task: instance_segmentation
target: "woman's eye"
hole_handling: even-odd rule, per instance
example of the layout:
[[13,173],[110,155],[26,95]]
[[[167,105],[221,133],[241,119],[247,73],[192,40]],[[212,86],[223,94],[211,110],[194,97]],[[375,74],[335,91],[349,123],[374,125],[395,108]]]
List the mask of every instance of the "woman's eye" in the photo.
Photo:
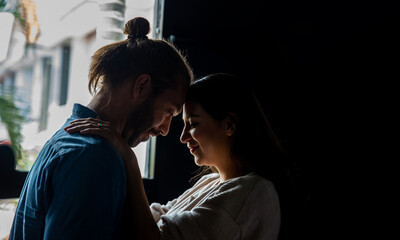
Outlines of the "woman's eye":
[[193,123],[189,123],[189,127],[192,128],[196,127],[198,124],[199,123],[195,122]]

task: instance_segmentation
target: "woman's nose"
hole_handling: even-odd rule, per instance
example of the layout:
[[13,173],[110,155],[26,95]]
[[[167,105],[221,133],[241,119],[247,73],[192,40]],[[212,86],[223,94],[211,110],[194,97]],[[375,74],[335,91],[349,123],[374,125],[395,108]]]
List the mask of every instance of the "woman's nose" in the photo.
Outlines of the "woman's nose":
[[186,124],[182,131],[180,138],[180,141],[183,143],[187,143],[190,139],[191,137],[187,129]]

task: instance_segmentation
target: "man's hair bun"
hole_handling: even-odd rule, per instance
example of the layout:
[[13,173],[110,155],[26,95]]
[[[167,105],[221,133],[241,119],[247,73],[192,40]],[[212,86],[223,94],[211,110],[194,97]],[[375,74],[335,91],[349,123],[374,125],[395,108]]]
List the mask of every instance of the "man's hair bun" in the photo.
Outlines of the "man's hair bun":
[[140,39],[147,39],[147,35],[150,31],[150,25],[147,19],[146,19],[142,17],[136,17],[126,22],[124,30],[124,34],[128,35],[128,39],[135,39],[133,40]]

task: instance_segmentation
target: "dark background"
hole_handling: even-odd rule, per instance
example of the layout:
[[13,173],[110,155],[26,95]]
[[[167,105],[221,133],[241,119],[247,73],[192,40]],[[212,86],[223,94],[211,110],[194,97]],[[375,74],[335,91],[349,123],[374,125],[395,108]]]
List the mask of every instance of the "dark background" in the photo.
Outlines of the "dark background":
[[[163,37],[172,40],[176,46],[184,52],[193,68],[196,78],[215,72],[227,72],[239,75],[254,89],[299,170],[299,203],[293,210],[293,222],[286,239],[325,239],[338,236],[357,237],[370,231],[364,224],[360,224],[360,217],[373,223],[380,221],[371,217],[375,210],[365,206],[380,192],[378,184],[373,179],[379,175],[379,168],[375,163],[383,158],[389,147],[385,132],[391,130],[389,123],[395,94],[395,84],[398,80],[398,14],[395,7],[383,2],[377,3],[346,1],[291,1],[165,0]],[[169,135],[157,138],[156,179],[145,182],[150,202],[156,201],[163,203],[176,197],[190,186],[188,180],[192,177],[196,167],[185,145],[178,141],[183,126],[180,115],[173,120]],[[359,224],[363,229],[358,232]]]
[[[296,167],[296,184],[291,197],[283,200],[283,226],[280,239],[360,239],[364,237],[386,239],[389,232],[388,216],[393,213],[391,199],[397,190],[397,167],[392,164],[398,161],[396,134],[398,109],[399,55],[399,18],[398,7],[388,2],[346,1],[293,1],[185,0],[165,0],[165,9],[163,23],[163,37],[172,41],[186,56],[193,69],[196,79],[215,72],[233,73],[241,77],[255,92]],[[164,203],[177,197],[192,185],[188,182],[197,169],[187,148],[179,140],[183,125],[180,115],[172,120],[169,136],[156,138],[155,179],[143,179],[149,201]],[[16,186],[2,187],[1,197],[17,197],[27,173],[11,173],[12,161],[6,161],[6,165],[0,167],[0,178],[8,179],[10,173],[17,179]],[[11,149],[2,145],[3,156],[12,159]]]

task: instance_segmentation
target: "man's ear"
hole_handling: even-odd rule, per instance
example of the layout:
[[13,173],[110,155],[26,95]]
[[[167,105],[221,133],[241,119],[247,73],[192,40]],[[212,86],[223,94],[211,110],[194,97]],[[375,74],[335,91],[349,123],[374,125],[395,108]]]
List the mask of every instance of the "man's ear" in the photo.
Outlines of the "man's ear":
[[151,79],[150,75],[146,74],[140,74],[136,79],[136,80],[133,85],[133,91],[132,91],[134,99],[146,99],[149,95],[151,91],[152,87],[151,86]]
[[237,125],[238,123],[236,114],[232,113],[229,113],[227,117],[224,120],[225,127],[225,131],[227,136],[233,136],[236,130]]

